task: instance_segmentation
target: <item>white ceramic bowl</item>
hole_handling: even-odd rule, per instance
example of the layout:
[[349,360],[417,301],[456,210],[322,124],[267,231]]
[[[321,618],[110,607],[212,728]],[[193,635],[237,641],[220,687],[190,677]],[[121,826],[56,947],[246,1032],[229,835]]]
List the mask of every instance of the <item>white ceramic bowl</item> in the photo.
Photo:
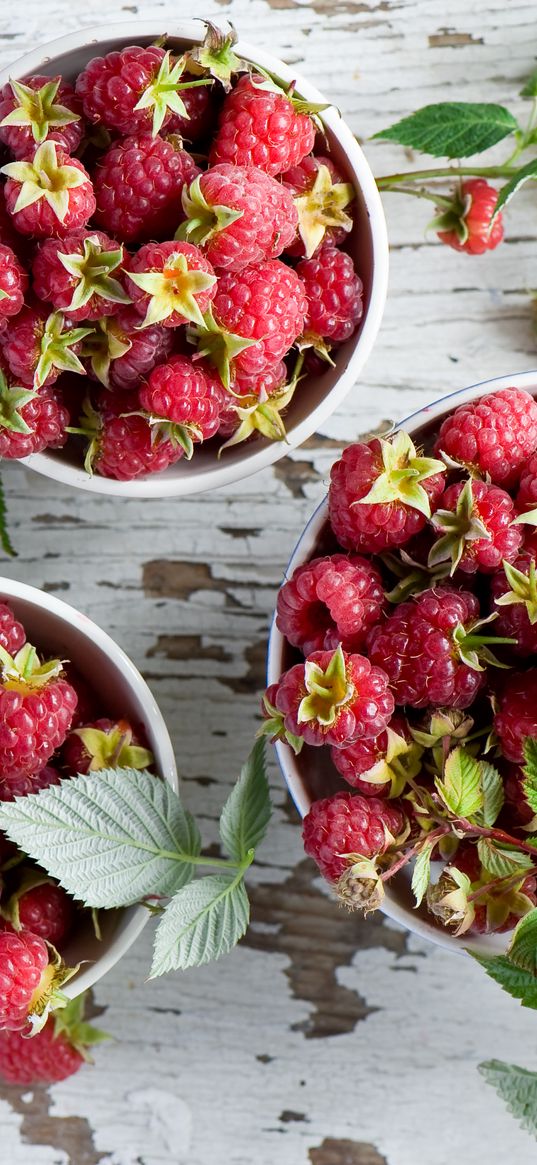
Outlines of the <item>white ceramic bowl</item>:
[[[149,747],[154,754],[156,771],[177,790],[178,780],[172,744],[162,715],[155,700],[141,675],[127,656],[111,638],[85,615],[62,601],[33,587],[2,577],[0,581],[0,601],[7,601],[25,627],[29,641],[51,656],[68,660],[98,693],[111,716],[125,716],[144,728]],[[82,925],[62,953],[68,965],[82,964],[79,972],[65,987],[65,993],[71,997],[77,996],[105,975],[126,952],[142,931],[150,915],[142,906],[135,906],[121,911],[101,912],[102,936],[100,941],[96,939],[91,923]]]
[[[356,382],[373,345],[381,321],[387,293],[388,244],[382,203],[371,170],[353,135],[335,108],[329,107],[321,116],[333,156],[356,189],[356,223],[348,245],[364,284],[364,316],[359,332],[338,351],[335,368],[330,368],[321,376],[311,376],[302,383],[288,410],[286,422],[288,443],[270,442],[263,438],[226,451],[219,460],[210,449],[198,449],[191,463],[182,461],[163,472],[127,483],[86,474],[75,455],[63,451],[42,453],[26,459],[26,464],[41,473],[67,485],[114,496],[145,497],[184,496],[231,484],[272,464],[309,438],[339,406]],[[149,44],[165,31],[172,46],[183,51],[203,39],[203,26],[200,21],[178,21],[160,28],[155,21],[138,20],[80,30],[55,40],[22,57],[0,73],[0,87],[12,77],[19,79],[36,73],[74,78],[92,57],[132,44]],[[240,41],[236,49],[240,56],[290,83],[295,80],[296,93],[309,101],[323,102],[327,99],[294,69],[271,55]]]
[[[346,787],[327,759],[326,750],[306,747],[297,757],[286,743],[276,742],[276,749],[280,767],[296,807],[302,816],[307,813],[313,800],[326,795],[337,788]],[[495,378],[455,392],[412,414],[399,424],[415,438],[421,438],[431,426],[437,428],[445,416],[461,404],[478,398],[490,392],[514,386],[528,391],[537,397],[537,370],[507,377]],[[454,952],[463,953],[465,942],[431,923],[426,907],[416,910],[408,874],[401,872],[387,885],[383,909],[385,914],[418,935]],[[287,566],[285,577],[289,578],[297,567],[322,551],[323,538],[328,528],[328,504],[326,498],[316,510],[303,532]],[[293,653],[277,626],[274,617],[270,634],[267,667],[267,684],[275,683],[290,664]],[[467,943],[473,950],[485,953],[502,953],[506,946],[506,934],[486,936],[471,936]]]

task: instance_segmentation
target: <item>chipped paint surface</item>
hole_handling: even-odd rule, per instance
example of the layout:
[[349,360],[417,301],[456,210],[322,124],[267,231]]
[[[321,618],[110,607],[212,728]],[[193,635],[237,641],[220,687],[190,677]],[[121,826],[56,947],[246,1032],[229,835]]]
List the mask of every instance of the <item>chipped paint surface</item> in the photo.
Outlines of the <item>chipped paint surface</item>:
[[[534,1165],[535,1145],[513,1122],[475,1071],[479,1060],[496,1057],[537,1067],[532,1015],[517,1007],[466,960],[446,956],[379,918],[364,922],[336,908],[301,851],[299,826],[273,765],[274,822],[252,877],[252,928],[242,946],[217,966],[146,984],[152,929],[95,990],[96,1004],[115,1042],[96,1051],[97,1066],[50,1090],[4,1089],[0,1094],[0,1165],[372,1165],[502,1165],[505,1160]],[[264,648],[279,579],[299,533],[324,492],[332,460],[349,437],[385,427],[385,418],[400,418],[443,393],[485,378],[537,365],[527,288],[536,285],[535,191],[526,191],[509,219],[509,245],[474,261],[438,247],[423,231],[429,214],[414,200],[385,196],[392,247],[390,297],[381,334],[361,382],[322,431],[270,469],[230,490],[181,501],[122,502],[68,491],[13,464],[4,468],[12,529],[20,557],[1,569],[77,604],[115,637],[147,676],[175,740],[185,799],[198,816],[215,853],[218,812],[252,740],[264,670]],[[534,62],[535,0],[475,0],[330,0],[207,0],[205,14],[232,19],[245,38],[295,63],[341,108],[379,175],[400,168],[401,152],[387,143],[366,143],[370,135],[424,103],[446,99],[505,102],[523,112],[517,93]],[[4,5],[0,46],[2,65],[51,36],[81,25],[153,17],[159,32],[194,10],[183,0],[147,0],[135,5],[112,0],[28,0],[24,6]]]

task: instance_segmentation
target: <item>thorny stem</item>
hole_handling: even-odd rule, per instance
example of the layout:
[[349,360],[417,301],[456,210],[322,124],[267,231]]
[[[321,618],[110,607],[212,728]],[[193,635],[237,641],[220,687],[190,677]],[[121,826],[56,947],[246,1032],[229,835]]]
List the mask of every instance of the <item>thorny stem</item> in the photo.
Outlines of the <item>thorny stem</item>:
[[468,902],[472,902],[479,899],[489,892],[501,886],[501,893],[511,890],[511,883],[515,885],[520,882],[522,877],[526,877],[530,872],[530,870],[522,871],[520,869],[508,875],[496,878],[485,884],[468,895]]
[[474,824],[463,818],[459,818],[453,824],[460,827],[466,833],[486,837],[512,847],[528,854],[537,860],[537,846],[514,837],[500,829],[482,827],[478,825]]
[[[423,845],[423,838],[420,838],[411,848],[406,851],[385,871],[380,875],[381,881],[386,881],[401,869],[419,850]],[[449,826],[445,825],[440,827],[427,836],[426,840],[426,844],[433,844],[449,831]]]
[[452,204],[449,199],[440,196],[431,191],[428,191],[423,188],[417,189],[408,188],[398,185],[389,187],[390,192],[397,192],[422,199],[426,199],[434,202],[437,207],[441,208],[450,209]]
[[505,164],[501,166],[478,167],[464,166],[437,168],[397,173],[376,178],[376,183],[379,190],[388,190],[405,182],[417,182],[429,179],[436,179],[457,178],[461,176],[494,177],[512,177],[517,171],[517,167]]

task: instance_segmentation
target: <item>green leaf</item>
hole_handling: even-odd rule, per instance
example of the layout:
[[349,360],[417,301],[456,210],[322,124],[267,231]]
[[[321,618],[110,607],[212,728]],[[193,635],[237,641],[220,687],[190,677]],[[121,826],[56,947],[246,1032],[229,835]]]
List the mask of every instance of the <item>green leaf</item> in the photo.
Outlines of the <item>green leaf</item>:
[[536,814],[537,812],[537,740],[531,737],[524,740],[524,752],[525,762],[523,769],[525,778],[523,784],[523,790],[529,805]]
[[214,874],[195,881],[175,895],[166,908],[156,932],[153,962],[149,978],[154,978],[169,971],[202,965],[229,952],[244,934],[247,928],[249,919],[249,902],[242,878],[219,874]]
[[467,952],[483,967],[486,972],[503,990],[514,998],[520,1000],[521,1006],[537,1010],[537,979],[534,975],[515,966],[506,955],[490,956],[479,955],[470,950]]
[[532,1072],[518,1066],[495,1060],[491,1060],[479,1064],[478,1069],[488,1084],[492,1085],[505,1103],[508,1110],[526,1131],[537,1139],[537,1072]]
[[445,156],[449,158],[465,158],[485,151],[519,128],[516,120],[506,108],[500,105],[480,103],[445,102],[426,106],[388,128],[374,135],[374,137],[392,141],[424,152],[434,156]]
[[492,221],[524,184],[531,179],[537,179],[537,159],[533,159],[523,167],[503,186],[499,192],[497,201],[495,207]]
[[5,554],[11,557],[16,557],[17,553],[12,544],[6,522],[7,511],[2,480],[0,477],[0,544]]
[[74,897],[90,907],[114,908],[131,904],[153,894],[169,897],[193,877],[194,867],[188,859],[199,855],[201,843],[197,827],[169,785],[146,771],[130,769],[109,769],[83,775],[29,796],[0,804],[0,826],[23,851],[36,861]]
[[504,804],[504,790],[502,777],[496,768],[487,761],[479,761],[483,798],[483,805],[474,815],[476,822],[487,826],[493,826]]
[[436,788],[449,810],[457,817],[468,817],[475,813],[483,806],[484,800],[480,764],[462,747],[458,747],[451,752],[445,763],[443,780],[437,779]]
[[537,97],[537,70],[535,70],[528,78],[522,89],[520,91],[520,96],[526,98],[531,98]]
[[488,872],[496,878],[503,878],[519,873],[522,879],[524,872],[532,869],[533,865],[531,858],[526,854],[501,844],[490,838],[480,837],[477,843],[479,857],[482,864]]
[[428,887],[430,879],[430,870],[431,856],[434,846],[433,844],[427,843],[420,852],[416,860],[413,871],[411,887],[416,900],[416,907],[420,906]]
[[528,913],[520,920],[515,929],[507,952],[510,961],[520,968],[532,974],[537,976],[537,907]]
[[259,739],[254,746],[246,763],[243,767],[239,778],[225,804],[220,819],[220,835],[224,849],[233,860],[241,862],[245,859],[250,851],[256,849],[266,833],[271,813],[271,804],[265,768],[265,739]]

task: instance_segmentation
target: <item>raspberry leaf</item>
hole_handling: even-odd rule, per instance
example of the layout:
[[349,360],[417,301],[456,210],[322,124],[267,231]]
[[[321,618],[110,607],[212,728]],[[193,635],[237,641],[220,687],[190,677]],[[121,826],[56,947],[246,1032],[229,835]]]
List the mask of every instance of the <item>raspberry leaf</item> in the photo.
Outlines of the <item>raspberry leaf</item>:
[[523,767],[524,774],[523,791],[530,807],[537,814],[537,740],[528,737],[524,742],[524,751],[525,763]]
[[78,168],[67,164],[58,165],[56,145],[53,141],[45,141],[37,149],[32,161],[11,162],[1,167],[0,171],[22,185],[12,214],[16,214],[44,197],[59,221],[63,223],[67,215],[69,207],[69,190],[82,186],[88,181],[87,175]]
[[503,781],[501,775],[495,767],[488,762],[481,760],[479,764],[483,797],[483,803],[479,810],[475,812],[473,816],[476,823],[489,827],[493,826],[504,804],[504,794]]
[[505,1103],[508,1110],[526,1131],[537,1138],[537,1072],[533,1072],[512,1064],[508,1064],[498,1060],[492,1060],[481,1063],[477,1068],[487,1083],[491,1085]]
[[419,150],[436,157],[463,158],[483,152],[519,129],[517,121],[505,107],[491,103],[442,102],[425,106],[384,130],[372,135],[376,139],[384,139]]
[[467,818],[481,809],[484,803],[484,797],[482,785],[482,777],[479,763],[467,750],[459,746],[450,753],[445,763],[443,778],[436,778],[435,783],[436,789],[446,806],[454,816]]
[[502,955],[489,957],[478,954],[469,949],[468,953],[481,965],[489,976],[502,987],[504,991],[521,1002],[521,1006],[537,1010],[537,979],[534,975],[515,966],[506,955]]
[[234,861],[243,862],[248,856],[251,850],[255,850],[265,835],[271,815],[271,803],[265,765],[265,743],[263,739],[258,739],[246,763],[223,808],[220,819],[220,836],[224,850]]
[[195,881],[177,894],[167,906],[157,929],[150,978],[154,978],[167,972],[202,965],[229,952],[244,934],[249,923],[249,903],[241,873],[234,878],[228,875],[216,874]]
[[495,878],[501,879],[506,878],[531,870],[533,866],[531,858],[520,851],[501,844],[492,838],[480,837],[477,843],[478,854],[481,862],[486,871]]
[[512,198],[527,181],[533,179],[537,179],[537,159],[533,159],[519,170],[500,190],[492,218],[491,225],[494,221],[498,213],[510,202]]
[[16,80],[10,80],[11,88],[17,103],[14,109],[5,116],[0,123],[2,127],[13,126],[31,128],[34,141],[39,144],[44,142],[51,130],[80,121],[79,115],[55,100],[61,83],[61,76],[47,82],[37,90]]
[[518,967],[532,974],[537,976],[537,908],[528,911],[518,924],[512,936],[508,951],[508,958]]
[[434,844],[426,842],[420,851],[416,859],[412,876],[412,880],[411,887],[416,900],[416,909],[420,906],[427,891],[430,879],[430,870],[431,856],[434,848]]

